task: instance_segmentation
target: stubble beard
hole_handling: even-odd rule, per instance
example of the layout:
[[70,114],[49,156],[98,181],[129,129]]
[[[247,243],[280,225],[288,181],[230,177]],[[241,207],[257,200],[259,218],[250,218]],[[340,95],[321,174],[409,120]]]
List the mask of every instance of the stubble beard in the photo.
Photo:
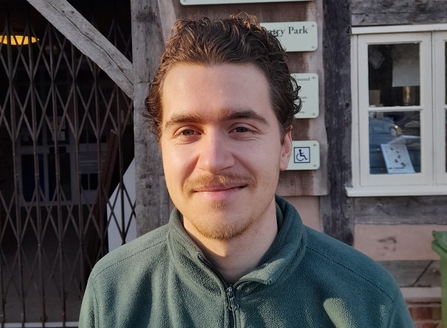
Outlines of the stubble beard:
[[[229,218],[228,215],[232,215],[237,216],[238,213],[230,214],[229,212],[232,205],[230,201],[222,201],[207,204],[208,208],[215,212],[215,215],[223,218],[220,221],[212,223],[213,219],[209,219],[205,218],[201,215],[192,215],[188,218],[184,218],[190,223],[199,234],[208,239],[227,241],[239,237],[251,227],[257,218],[251,217]],[[225,174],[227,175],[206,175],[196,178],[186,180],[183,188],[185,193],[194,193],[194,191],[209,186],[214,186],[219,185],[223,186],[232,185],[243,185],[247,188],[255,187],[256,183],[255,178],[251,175]],[[200,212],[200,209],[192,209],[196,212]]]

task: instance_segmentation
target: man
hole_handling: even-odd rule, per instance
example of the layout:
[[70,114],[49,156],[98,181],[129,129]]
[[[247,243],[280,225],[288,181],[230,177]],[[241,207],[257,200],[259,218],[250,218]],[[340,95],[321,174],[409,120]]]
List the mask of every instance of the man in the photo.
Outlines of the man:
[[390,275],[370,259],[338,241],[305,227],[295,209],[283,199],[275,196],[280,171],[286,169],[292,148],[291,129],[294,116],[298,109],[297,87],[288,70],[284,51],[277,40],[257,23],[253,17],[245,15],[215,21],[205,19],[181,20],[176,23],[149,92],[147,107],[152,126],[159,139],[168,190],[176,209],[172,212],[169,224],[147,234],[111,253],[98,262],[90,276],[81,311],[80,327],[412,327],[413,323],[399,289]]

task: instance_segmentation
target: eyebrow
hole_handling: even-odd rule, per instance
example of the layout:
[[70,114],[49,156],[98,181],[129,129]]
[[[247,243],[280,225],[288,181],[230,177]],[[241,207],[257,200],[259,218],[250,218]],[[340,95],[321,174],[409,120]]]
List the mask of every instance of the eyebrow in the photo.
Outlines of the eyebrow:
[[[247,109],[235,110],[226,109],[219,115],[218,120],[221,121],[228,121],[241,119],[248,120],[253,120],[265,125],[270,125],[265,118],[261,116],[251,109]],[[164,130],[174,125],[181,123],[185,123],[189,122],[190,123],[199,122],[204,119],[197,114],[191,113],[193,114],[183,114],[173,115],[173,117],[164,124]]]

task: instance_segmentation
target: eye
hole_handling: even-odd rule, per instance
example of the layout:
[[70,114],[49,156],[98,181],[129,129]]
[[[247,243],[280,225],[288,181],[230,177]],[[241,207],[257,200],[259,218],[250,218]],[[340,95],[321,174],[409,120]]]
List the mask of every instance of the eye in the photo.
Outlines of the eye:
[[194,127],[182,127],[177,130],[173,136],[178,142],[188,142],[186,143],[192,142],[196,140],[200,137],[201,133],[201,131]]
[[186,130],[182,130],[180,134],[184,136],[191,136],[197,133],[194,130],[190,129],[184,129]]
[[234,130],[232,130],[238,133],[250,132],[250,128],[249,130],[247,127],[242,126],[234,128]]

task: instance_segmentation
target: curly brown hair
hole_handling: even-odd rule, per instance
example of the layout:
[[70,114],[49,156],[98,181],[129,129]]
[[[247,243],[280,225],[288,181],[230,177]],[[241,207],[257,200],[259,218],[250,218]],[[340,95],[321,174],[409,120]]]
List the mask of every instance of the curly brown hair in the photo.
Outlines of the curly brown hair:
[[160,139],[162,131],[161,125],[162,115],[161,97],[163,82],[170,68],[179,63],[196,64],[206,66],[226,63],[245,64],[254,64],[265,76],[269,84],[271,104],[279,123],[282,138],[291,128],[295,114],[299,112],[301,105],[301,100],[298,95],[299,87],[289,71],[287,64],[288,56],[277,38],[259,25],[256,17],[246,14],[239,14],[225,19],[211,20],[205,17],[198,19],[182,19],[177,21],[172,28],[172,35],[166,45],[166,49],[160,60],[160,64],[152,82],[146,101],[146,115],[150,120],[152,132]]

